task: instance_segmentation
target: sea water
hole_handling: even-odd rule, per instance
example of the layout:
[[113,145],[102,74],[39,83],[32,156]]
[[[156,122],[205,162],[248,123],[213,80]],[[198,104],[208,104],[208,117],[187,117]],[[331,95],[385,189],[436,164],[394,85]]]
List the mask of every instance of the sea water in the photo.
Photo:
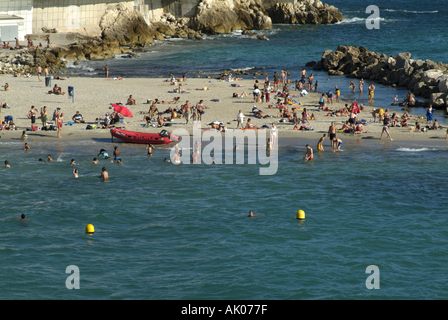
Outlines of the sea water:
[[[0,299],[367,299],[443,299],[447,297],[448,232],[446,228],[447,145],[444,139],[421,142],[380,141],[366,137],[353,140],[345,139],[341,152],[332,153],[327,140],[324,144],[325,152],[316,154],[313,161],[302,162],[306,142],[315,146],[316,141],[298,140],[280,142],[278,172],[271,176],[259,176],[260,164],[176,165],[162,161],[170,155],[170,149],[157,148],[149,159],[143,146],[111,143],[106,139],[59,142],[28,142],[33,149],[25,154],[22,142],[2,140],[0,162],[9,160],[11,169],[0,167]],[[391,55],[407,51],[411,52],[412,58],[448,62],[444,41],[447,36],[447,11],[444,1],[374,1],[335,0],[328,2],[339,8],[346,18],[344,22],[329,26],[274,25],[272,30],[257,32],[268,35],[270,41],[252,40],[235,32],[230,35],[206,36],[204,41],[180,40],[157,43],[136,59],[115,59],[107,61],[112,75],[130,77],[168,77],[170,73],[195,77],[195,71],[219,72],[233,68],[272,74],[286,68],[296,79],[306,62],[320,59],[323,51],[342,45],[355,45]],[[349,93],[349,79],[307,69],[308,73],[314,72],[321,92],[340,86],[343,97],[365,103],[368,97]],[[375,106],[387,108],[396,93],[402,100],[407,91],[376,84]],[[123,164],[119,165],[103,159],[96,165],[90,163],[102,147],[111,153],[116,144],[122,152]],[[365,25],[366,7],[372,4],[380,8],[380,30],[368,30]],[[76,265],[80,272],[80,290],[66,289],[66,267]],[[380,272],[380,290],[366,289],[366,267],[376,265]],[[80,66],[82,75],[98,75],[106,62],[85,62]],[[102,183],[98,177],[104,165],[109,173],[111,182]],[[306,221],[296,220],[295,214],[300,208],[306,212]],[[86,224],[94,224],[96,232],[92,235],[84,234]],[[38,162],[51,153],[54,163]],[[79,179],[74,179],[72,172],[75,167],[79,170]],[[27,223],[15,220],[26,213]],[[79,165],[73,167],[68,164],[73,157]],[[246,218],[251,209],[258,217]],[[412,112],[424,114],[424,109],[416,108]]]
[[[67,142],[56,145],[45,142],[30,143],[32,150],[25,153],[18,142],[1,143],[1,162],[8,160],[12,168],[1,168],[0,267],[0,299],[330,299],[446,299],[448,251],[446,175],[447,148],[444,140],[427,143],[399,143],[359,138],[344,141],[341,152],[331,152],[329,144],[324,143],[325,152],[315,154],[313,162],[302,162],[307,139],[280,141],[278,171],[275,175],[259,176],[260,164],[175,164],[162,161],[170,156],[170,148],[156,148],[148,158],[144,146],[121,143],[113,144],[106,140]],[[109,159],[101,159],[98,165],[90,163],[102,147],[111,153],[113,146],[119,146],[124,164],[111,163]],[[366,267],[376,265],[380,271],[380,290],[366,290]],[[80,273],[80,290],[66,289],[66,267],[76,265]],[[111,182],[101,182],[99,176],[104,165],[109,173]],[[304,221],[296,220],[296,212],[299,208],[307,213]],[[89,236],[84,230],[86,224],[93,224],[96,232]],[[54,162],[38,162],[50,153]],[[75,167],[79,170],[79,179],[74,179],[72,172]],[[26,213],[27,223],[15,220]],[[259,217],[246,218],[250,209]],[[72,157],[79,165],[69,166]]]

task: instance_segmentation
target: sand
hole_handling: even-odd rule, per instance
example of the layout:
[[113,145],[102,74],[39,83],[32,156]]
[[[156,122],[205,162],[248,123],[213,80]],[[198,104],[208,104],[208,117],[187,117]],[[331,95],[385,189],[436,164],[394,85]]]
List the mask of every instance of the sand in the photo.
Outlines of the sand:
[[[48,111],[48,120],[52,119],[53,111],[59,106],[64,116],[64,124],[62,132],[62,139],[110,138],[109,129],[84,130],[87,124],[95,124],[95,118],[102,118],[108,112],[112,112],[111,103],[126,102],[131,93],[138,104],[128,108],[133,112],[134,118],[125,118],[125,123],[117,126],[127,130],[143,132],[160,132],[162,128],[144,127],[143,115],[148,112],[150,105],[146,103],[149,98],[170,101],[176,96],[180,96],[180,103],[157,105],[160,112],[170,107],[179,107],[188,100],[194,106],[201,98],[208,108],[202,118],[201,128],[209,128],[212,121],[221,121],[230,129],[235,129],[237,125],[236,118],[239,110],[248,115],[254,105],[273,118],[260,119],[252,118],[252,123],[257,126],[268,125],[269,127],[275,122],[279,132],[279,138],[306,138],[317,141],[328,129],[333,120],[339,129],[349,116],[335,117],[328,117],[326,112],[317,111],[318,103],[321,93],[310,93],[305,97],[295,98],[302,104],[297,106],[302,109],[306,107],[310,114],[314,113],[316,120],[311,120],[312,131],[295,131],[292,123],[280,123],[277,117],[278,109],[268,109],[268,103],[254,103],[252,94],[245,98],[232,98],[233,93],[252,92],[254,80],[246,80],[231,82],[213,79],[199,78],[189,79],[182,83],[188,94],[168,93],[176,87],[160,78],[129,78],[121,81],[107,80],[103,78],[89,78],[77,77],[64,80],[52,80],[52,85],[57,84],[67,93],[61,96],[46,93],[52,88],[45,87],[45,81],[39,82],[36,75],[30,78],[15,78],[11,75],[3,75],[0,84],[9,83],[10,91],[0,91],[0,101],[9,103],[10,109],[2,109],[1,118],[12,114],[18,131],[0,131],[1,139],[19,139],[23,130],[31,127],[31,121],[26,117],[32,105],[40,111],[41,107],[46,106]],[[414,132],[407,128],[394,127],[389,129],[394,141],[441,141],[445,140],[446,130],[422,132]],[[341,133],[337,136],[343,140],[352,139],[370,139],[379,140],[382,130],[382,125],[378,123],[368,123],[360,135]],[[50,141],[58,140],[56,131],[28,131],[29,141],[40,139]],[[172,126],[163,128],[169,132],[183,127],[192,133],[192,120],[187,126],[185,119],[173,119]],[[69,126],[65,124],[71,120],[77,110],[82,114],[86,123]],[[357,117],[370,121],[373,107],[367,106]],[[74,103],[68,95],[68,86],[73,86],[75,94]],[[351,101],[342,101],[334,104],[333,109],[343,108],[345,103],[351,103]],[[37,126],[41,127],[41,119],[36,119]],[[232,87],[233,82],[243,87]],[[291,94],[298,94],[298,91],[291,90]],[[419,117],[424,115],[425,111],[423,108]],[[213,102],[212,99],[219,99],[221,102]],[[374,106],[385,109],[389,106]],[[426,118],[420,122],[426,125]],[[204,86],[211,90],[203,91]],[[276,102],[271,98],[271,105]],[[299,117],[303,111],[299,110]],[[415,123],[411,119],[408,123]],[[387,140],[384,134],[383,140]]]

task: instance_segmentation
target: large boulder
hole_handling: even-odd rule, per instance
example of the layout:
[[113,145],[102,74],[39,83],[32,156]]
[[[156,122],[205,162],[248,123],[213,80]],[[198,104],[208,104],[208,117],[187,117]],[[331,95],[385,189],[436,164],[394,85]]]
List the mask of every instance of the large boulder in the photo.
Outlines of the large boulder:
[[425,83],[429,83],[437,81],[437,79],[443,75],[443,73],[439,70],[435,69],[431,69],[424,72],[423,73],[422,78]]
[[380,62],[378,63],[372,67],[371,72],[372,74],[376,76],[377,75],[381,72],[381,70],[387,66],[388,65],[384,62]]
[[135,44],[144,46],[153,43],[153,36],[150,31],[148,25],[139,11],[130,9],[121,3],[114,6],[109,6],[105,13],[100,20],[100,26],[102,33],[102,39],[107,42],[115,42],[121,45],[128,45]]
[[264,13],[258,12],[254,21],[253,25],[255,29],[260,30],[264,30],[271,29],[272,27],[272,21],[270,17],[263,14]]
[[333,6],[329,6],[320,1],[306,0],[302,0],[294,4],[290,3],[276,3],[269,8],[269,15],[274,23],[308,24],[329,24],[338,22],[344,20],[344,16],[340,13],[338,9]]
[[443,75],[437,79],[438,83],[438,86],[439,92],[446,93],[448,92],[448,75],[445,74]]
[[412,65],[415,70],[419,70],[423,68],[424,62],[421,60],[414,60],[412,63]]
[[301,16],[298,17],[294,5],[291,3],[276,3],[275,5],[270,8],[269,15],[274,23],[292,23],[290,24],[304,23],[304,20],[300,20],[297,18],[301,18]]
[[335,51],[326,56],[323,62],[323,65],[326,70],[334,69],[338,68],[339,62],[344,56],[343,52]]
[[411,54],[408,52],[404,52],[406,53],[400,53],[396,55],[395,59],[396,61],[395,68],[400,69],[407,69],[411,66],[411,62],[410,60]]
[[175,34],[175,30],[174,30],[171,28],[165,25],[160,25],[157,29],[158,32],[164,34],[168,36],[173,36]]
[[389,69],[393,70],[391,69],[395,69],[396,63],[396,59],[393,57],[389,57],[386,61],[389,68]]
[[215,34],[230,34],[238,19],[238,15],[233,11],[228,1],[219,1],[207,0],[199,3],[197,9],[196,15],[190,20],[190,27],[195,30],[199,30],[206,33]]
[[445,101],[447,98],[448,94],[446,93],[433,93],[431,94],[430,95],[430,104],[431,104],[435,107],[441,107],[445,106]]

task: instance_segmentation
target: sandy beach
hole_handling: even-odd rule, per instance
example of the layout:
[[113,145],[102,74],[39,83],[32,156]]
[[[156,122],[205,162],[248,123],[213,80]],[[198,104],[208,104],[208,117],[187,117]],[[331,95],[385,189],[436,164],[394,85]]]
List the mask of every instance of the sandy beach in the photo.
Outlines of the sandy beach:
[[[95,118],[103,118],[106,113],[112,111],[111,103],[125,103],[131,94],[136,101],[136,105],[128,106],[135,117],[125,119],[125,123],[116,126],[124,129],[142,132],[160,132],[161,128],[145,127],[143,117],[149,110],[148,99],[158,99],[162,101],[172,101],[174,97],[180,96],[180,102],[176,104],[160,104],[157,109],[162,112],[169,107],[178,108],[188,100],[193,106],[202,99],[208,108],[202,118],[201,128],[209,128],[212,121],[221,121],[228,129],[235,129],[237,125],[236,118],[239,110],[243,111],[247,120],[254,105],[260,110],[271,117],[263,119],[252,118],[252,123],[256,126],[271,125],[275,122],[279,132],[279,138],[301,138],[318,139],[327,131],[333,120],[339,129],[348,120],[348,115],[337,117],[327,116],[328,112],[318,111],[318,102],[322,93],[310,93],[305,97],[291,97],[299,102],[299,118],[304,107],[315,116],[316,120],[310,120],[314,130],[309,131],[293,130],[294,124],[290,122],[279,122],[278,111],[275,107],[276,98],[271,96],[271,103],[254,103],[251,93],[255,80],[245,80],[230,82],[215,79],[193,78],[181,83],[188,92],[183,94],[169,93],[178,86],[171,85],[162,78],[130,78],[122,80],[107,80],[103,78],[68,78],[64,80],[52,80],[52,87],[56,84],[61,87],[65,95],[47,94],[51,87],[45,87],[45,81],[39,82],[37,76],[29,78],[16,78],[11,75],[3,75],[1,84],[8,83],[10,90],[0,92],[0,101],[9,105],[10,109],[2,108],[1,113],[2,120],[7,115],[13,116],[17,131],[2,130],[0,134],[2,139],[20,139],[22,131],[31,127],[31,120],[26,117],[32,105],[40,111],[43,106],[47,106],[49,123],[51,122],[53,111],[59,107],[64,115],[64,124],[62,132],[62,139],[82,139],[111,137],[108,129],[85,130],[87,124],[95,124]],[[445,140],[446,130],[422,132],[414,132],[407,128],[394,127],[389,129],[394,141],[421,141],[437,139]],[[357,118],[368,120],[362,134],[352,134],[342,133],[338,136],[343,140],[350,139],[380,139],[383,124],[370,123],[373,106],[366,106]],[[58,140],[56,131],[27,131],[30,142],[37,139],[50,140]],[[187,126],[184,119],[174,119],[171,126],[162,128],[169,132],[179,128],[185,128],[192,134],[192,120]],[[82,124],[67,125],[77,110],[81,113],[86,123]],[[413,125],[418,118],[424,128],[426,124],[426,118],[422,120],[425,110],[421,108],[421,113],[412,116],[408,123]],[[248,98],[232,98],[233,93],[241,94],[244,90],[248,93]],[[333,104],[332,109],[340,109],[351,100]],[[75,94],[74,101],[68,95],[68,86],[73,86]],[[291,95],[299,95],[290,84]],[[40,116],[36,121],[37,127],[41,127]],[[350,81],[341,79],[341,87]],[[268,108],[269,104],[275,105],[273,109]],[[236,88],[231,84],[242,85]],[[262,83],[264,79],[260,78],[258,82]],[[220,102],[211,101],[217,98]],[[379,106],[384,109],[390,106]],[[204,86],[210,90],[204,91]],[[388,139],[383,135],[383,140]],[[169,114],[163,116],[168,118]]]

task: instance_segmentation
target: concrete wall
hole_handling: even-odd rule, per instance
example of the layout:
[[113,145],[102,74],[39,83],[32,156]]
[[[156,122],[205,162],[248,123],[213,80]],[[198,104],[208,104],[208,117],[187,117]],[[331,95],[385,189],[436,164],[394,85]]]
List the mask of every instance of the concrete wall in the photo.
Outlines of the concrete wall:
[[[100,33],[99,23],[109,4],[115,4],[119,2],[107,2],[104,0],[34,0],[33,3],[34,8],[33,12],[32,29],[34,34],[42,33],[41,27],[45,27],[50,29],[55,28],[61,32],[75,32],[86,33],[91,35]],[[130,8],[134,7],[134,1],[121,1]]]
[[0,0],[0,15],[16,16],[24,19],[5,19],[0,22],[1,25],[18,25],[19,40],[24,40],[25,35],[32,32],[33,2],[32,0]]
[[165,11],[170,13],[174,15],[176,17],[192,17],[195,15],[197,6],[200,0],[158,0],[156,1],[161,1],[162,7],[165,8]]
[[[169,12],[177,17],[192,17],[196,14],[197,5],[200,0],[129,0],[125,1],[89,0],[0,0],[0,15],[4,14],[13,15],[23,18],[13,22],[18,25],[20,40],[23,40],[25,35],[32,33],[37,34],[42,33],[42,26],[51,29],[55,28],[61,32],[75,32],[86,33],[90,35],[95,35],[100,34],[99,23],[108,6],[116,4],[120,2],[129,7],[140,11],[148,23],[152,21],[158,21],[162,15]],[[283,0],[279,1],[271,0],[262,0],[266,4],[273,4],[276,2],[287,2],[296,3],[298,0]],[[9,19],[5,19],[0,24],[4,25],[8,23],[14,23]]]

